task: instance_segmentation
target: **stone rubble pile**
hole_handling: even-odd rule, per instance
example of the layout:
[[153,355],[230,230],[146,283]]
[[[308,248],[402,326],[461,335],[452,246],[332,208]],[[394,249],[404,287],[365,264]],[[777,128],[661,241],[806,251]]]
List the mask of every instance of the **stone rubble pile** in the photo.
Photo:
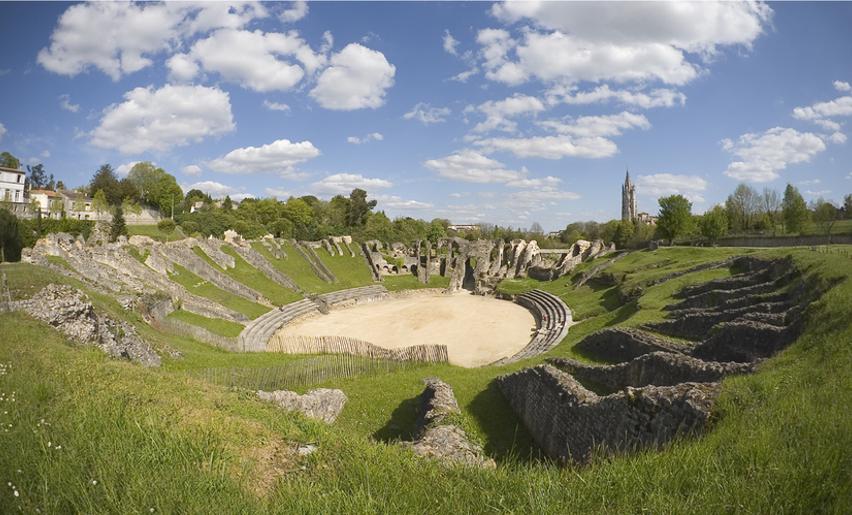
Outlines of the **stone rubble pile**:
[[348,398],[341,390],[321,388],[310,391],[303,395],[287,390],[279,390],[268,392],[259,390],[256,395],[262,400],[274,403],[286,411],[294,411],[302,414],[309,418],[332,424],[342,411]]
[[511,406],[546,453],[555,459],[586,464],[597,452],[605,455],[661,445],[678,436],[700,432],[707,427],[722,378],[728,375],[751,373],[759,363],[794,341],[801,331],[805,307],[821,292],[803,287],[800,272],[794,268],[791,259],[763,260],[747,257],[733,260],[730,267],[743,273],[683,289],[677,294],[683,300],[669,307],[669,320],[647,325],[649,329],[679,337],[699,341],[675,342],[640,329],[609,328],[593,333],[577,344],[576,349],[592,358],[614,363],[610,365],[589,365],[570,359],[550,359],[549,364],[527,369],[497,378],[498,385]]
[[49,284],[29,300],[18,302],[18,306],[29,315],[54,327],[70,339],[81,344],[94,345],[113,358],[126,359],[147,366],[160,366],[160,356],[145,342],[138,335],[132,325],[122,321],[115,320],[107,316],[97,314],[87,297],[82,291],[65,285]]
[[471,441],[463,429],[451,422],[448,418],[461,413],[451,387],[446,383],[436,378],[429,378],[425,380],[426,387],[420,397],[420,409],[416,425],[415,440],[409,444],[414,452],[419,456],[436,459],[445,463],[488,468],[495,468],[495,461],[485,456],[480,446]]

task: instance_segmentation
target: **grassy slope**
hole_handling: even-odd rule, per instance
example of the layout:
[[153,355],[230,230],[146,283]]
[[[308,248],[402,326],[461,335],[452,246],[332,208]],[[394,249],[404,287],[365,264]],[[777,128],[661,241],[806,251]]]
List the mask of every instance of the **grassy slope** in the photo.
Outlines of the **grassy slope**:
[[435,275],[431,276],[428,284],[423,284],[413,275],[401,275],[397,276],[387,276],[383,278],[383,285],[390,291],[397,291],[409,289],[434,288],[446,288],[449,284],[449,277],[443,277],[439,275]]
[[235,268],[222,269],[198,247],[193,248],[194,252],[216,269],[247,286],[262,294],[277,307],[301,299],[301,295],[296,292],[276,283],[262,272],[249,264],[232,249],[226,246],[222,246],[222,251],[235,258]]
[[158,241],[164,242],[169,241],[174,241],[185,238],[185,236],[179,227],[176,227],[174,231],[168,233],[160,230],[156,225],[128,225],[127,227],[129,236],[138,235],[147,236]]
[[174,273],[170,274],[170,278],[185,287],[188,291],[207,298],[233,310],[241,313],[252,319],[256,318],[270,310],[270,308],[227,292],[210,283],[177,264],[173,264]]
[[205,328],[214,333],[222,336],[237,337],[245,327],[241,324],[222,319],[215,319],[206,317],[190,312],[182,310],[177,310],[168,315],[168,317]]
[[[351,288],[373,284],[372,274],[367,265],[364,257],[357,252],[355,257],[345,254],[342,256],[331,256],[325,248],[314,249],[320,259],[335,276],[335,289],[344,289]],[[357,246],[353,243],[352,247],[357,251]]]
[[[490,382],[496,375],[525,365],[467,370],[444,365],[362,379],[328,382],[345,390],[350,400],[336,426],[316,431],[321,451],[310,459],[304,472],[291,474],[268,497],[254,498],[235,488],[230,466],[209,467],[190,450],[228,437],[229,431],[214,423],[206,436],[180,440],[181,428],[160,424],[156,439],[137,439],[131,430],[126,445],[118,445],[120,429],[133,429],[128,420],[157,424],[160,418],[170,422],[187,404],[206,403],[227,397],[214,412],[226,411],[234,424],[249,424],[261,432],[271,423],[256,402],[219,389],[190,384],[168,372],[144,371],[127,365],[107,362],[93,353],[68,352],[33,332],[0,347],[0,362],[14,361],[14,370],[0,380],[0,391],[9,390],[5,381],[13,381],[20,395],[32,400],[40,388],[74,393],[77,410],[105,413],[114,424],[98,433],[85,424],[63,426],[70,440],[83,442],[90,431],[114,444],[114,460],[101,458],[102,444],[81,450],[74,463],[128,462],[122,471],[104,466],[101,484],[126,485],[132,496],[97,498],[101,509],[144,509],[142,491],[161,500],[160,510],[200,510],[214,506],[230,511],[387,511],[479,512],[483,511],[598,512],[840,511],[850,503],[850,417],[848,406],[852,398],[848,371],[852,362],[852,328],[847,321],[852,314],[852,263],[847,257],[795,251],[796,260],[817,276],[846,278],[811,308],[808,332],[789,349],[764,364],[759,374],[726,380],[715,429],[704,438],[679,442],[666,451],[615,459],[580,470],[556,469],[529,457],[528,439]],[[438,375],[454,386],[468,425],[503,465],[496,471],[448,470],[412,457],[395,446],[368,443],[367,435],[390,440],[410,433],[415,397],[422,389],[422,377]],[[23,469],[16,484],[26,496],[37,490],[68,492],[60,509],[47,494],[39,497],[48,511],[91,510],[92,494],[86,493],[87,471],[38,455],[29,428],[16,434],[14,466]],[[589,332],[616,323],[634,323],[642,317],[658,316],[632,306],[607,305],[604,291],[575,292],[566,289],[564,298],[573,309],[572,298],[579,295],[590,308],[552,355],[571,354],[571,346]],[[167,361],[166,370],[254,362],[258,367],[279,357],[230,355],[192,342],[174,342],[185,354],[184,361]],[[685,257],[668,250],[623,259],[618,268],[638,282],[656,272],[648,262],[671,258],[670,269],[696,261],[718,259],[725,249]],[[112,393],[117,388],[149,398],[148,384],[156,384],[166,398],[145,405],[146,415],[123,409],[128,399]],[[137,467],[152,466],[139,460],[150,453],[162,453],[162,479],[143,487]],[[647,289],[637,305],[658,308],[675,288],[665,283]],[[39,413],[61,410],[69,401],[48,396],[38,406]],[[230,455],[245,455],[256,439],[244,438],[232,444]],[[63,383],[83,372],[93,376],[79,392]],[[718,272],[700,272],[677,279],[683,284],[702,281]],[[18,291],[34,291],[26,283],[44,279],[30,276],[16,282]],[[13,315],[3,315],[4,327],[24,327]],[[280,414],[274,422],[299,425],[298,418]],[[17,502],[2,488],[0,506]],[[59,362],[62,369],[38,369]],[[782,256],[784,250],[766,252]]]
[[269,260],[272,265],[293,279],[300,288],[309,293],[323,293],[339,289],[336,285],[327,283],[321,279],[314,273],[309,264],[293,247],[290,243],[285,241],[280,243],[287,256],[282,259],[276,259],[261,243],[252,243],[253,248]]

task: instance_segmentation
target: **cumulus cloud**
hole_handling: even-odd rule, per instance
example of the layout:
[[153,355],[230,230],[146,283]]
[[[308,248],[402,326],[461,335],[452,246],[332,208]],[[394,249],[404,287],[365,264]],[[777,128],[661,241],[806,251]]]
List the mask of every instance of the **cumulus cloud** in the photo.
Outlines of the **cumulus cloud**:
[[654,89],[649,91],[636,91],[624,89],[612,89],[605,84],[591,90],[579,91],[573,86],[555,86],[546,92],[546,97],[549,104],[563,103],[573,105],[615,102],[621,104],[646,109],[661,107],[672,107],[678,105],[683,106],[686,101],[686,96],[677,90],[665,88]]
[[457,49],[459,41],[454,38],[449,31],[445,29],[443,39],[443,49],[448,53],[452,55],[458,55]]
[[325,64],[326,58],[324,54],[314,52],[295,31],[284,33],[265,33],[259,30],[254,31],[221,29],[206,38],[196,41],[188,54],[178,54],[169,60],[168,65],[172,76],[186,80],[192,77],[199,67],[208,72],[217,73],[225,80],[259,92],[290,90],[303,79]]
[[2,140],[4,136],[7,132],[7,130],[3,124],[1,122],[0,124],[0,140]]
[[191,56],[184,54],[175,54],[166,61],[166,66],[169,71],[169,77],[172,82],[188,82],[195,78],[199,71],[199,66]]
[[440,123],[444,122],[451,112],[450,108],[444,107],[434,107],[427,103],[419,102],[412,109],[403,115],[403,118],[409,120],[413,119],[427,125],[429,124]]
[[334,194],[348,194],[354,189],[359,188],[363,190],[370,191],[388,188],[394,185],[390,181],[379,178],[372,178],[366,177],[360,174],[342,173],[338,173],[326,177],[312,184],[314,190],[321,193]]
[[[214,181],[200,181],[202,182],[197,182],[185,187],[185,190],[197,189],[215,198],[227,196],[240,195],[245,190],[235,188],[231,186]],[[246,194],[241,196],[245,198]]]
[[800,132],[790,128],[774,127],[762,133],[748,133],[743,135],[736,141],[726,139],[722,141],[722,148],[739,159],[731,162],[724,174],[738,180],[749,182],[769,182],[779,177],[779,172],[785,169],[788,165],[807,162],[813,157],[826,149],[826,145],[818,135],[808,132]]
[[280,20],[286,23],[291,23],[300,20],[306,16],[309,11],[309,7],[306,1],[302,0],[297,0],[292,3],[291,7],[282,11],[279,15]]
[[367,143],[373,141],[382,141],[384,138],[382,134],[377,132],[372,132],[363,137],[351,136],[347,137],[347,143],[354,144],[360,144]]
[[164,151],[174,147],[200,141],[206,137],[218,135],[232,131],[234,127],[229,95],[220,89],[201,86],[166,85],[159,89],[139,87],[125,93],[123,102],[106,108],[97,128],[93,131],[91,141],[96,147],[116,149],[125,154],[132,154],[150,151]]
[[545,110],[545,106],[538,98],[526,95],[516,94],[511,97],[497,101],[488,101],[481,104],[476,108],[479,112],[485,115],[486,119],[474,126],[473,131],[483,133],[498,130],[508,132],[514,132],[517,128],[517,124],[511,119],[515,116],[532,115]]
[[59,96],[60,107],[65,110],[73,113],[77,113],[80,108],[80,104],[73,104],[70,100],[70,94],[63,94]]
[[264,189],[265,193],[274,197],[278,199],[284,199],[288,198],[293,195],[288,191],[283,189],[277,188],[268,187]]
[[194,164],[190,165],[182,167],[182,172],[187,175],[193,176],[197,176],[201,174],[202,170],[200,166]]
[[704,197],[700,194],[705,191],[707,187],[707,181],[699,176],[664,173],[656,173],[658,174],[641,175],[637,177],[636,181],[637,189],[641,194],[656,197],[678,194],[682,195],[694,202],[704,202]]
[[826,118],[845,116],[852,116],[852,95],[839,97],[830,101],[817,103],[804,107],[796,107],[793,111],[794,118],[802,120],[816,120]]
[[117,175],[123,177],[127,176],[134,166],[140,162],[138,161],[129,161],[131,162],[124,163],[118,166],[115,170]]
[[647,129],[652,126],[645,116],[625,111],[614,115],[584,116],[575,119],[559,120],[548,120],[540,122],[540,125],[558,133],[583,138],[620,136],[623,131],[634,128]]
[[838,80],[833,82],[833,85],[836,90],[840,92],[848,92],[852,91],[852,85],[850,85],[850,83]]
[[503,183],[515,180],[519,180],[524,177],[520,172],[506,169],[503,163],[499,162],[473,150],[463,150],[439,159],[426,160],[424,166],[446,178],[459,181],[477,183]]
[[481,140],[474,142],[486,152],[496,152],[500,151],[511,152],[516,156],[523,158],[536,157],[557,160],[565,157],[598,158],[608,157],[617,153],[618,148],[614,142],[602,137],[576,138],[569,136],[538,136],[534,137],[512,138],[493,138]]
[[323,108],[335,110],[352,110],[366,108],[377,108],[383,105],[386,92],[393,85],[396,68],[390,64],[381,52],[367,48],[357,43],[351,43],[330,58],[330,66],[323,70],[319,76],[315,87],[309,93]]
[[766,4],[758,2],[743,3],[723,2],[669,3],[513,2],[495,4],[491,14],[508,23],[529,20],[540,29],[526,29],[519,41],[513,40],[507,31],[500,29],[484,29],[478,37],[487,78],[510,85],[517,85],[534,77],[544,81],[560,80],[571,83],[602,80],[633,81],[657,80],[670,84],[685,84],[697,76],[701,68],[688,61],[686,53],[697,53],[705,57],[712,56],[722,46],[739,45],[749,48],[771,19],[772,11]]
[[259,172],[267,172],[292,173],[294,166],[319,156],[320,152],[310,141],[292,142],[286,139],[280,139],[271,143],[257,147],[252,146],[234,149],[222,157],[213,160],[208,163],[208,167],[213,170],[225,173],[248,174]]
[[408,199],[404,199],[395,195],[386,195],[381,194],[377,195],[371,195],[371,197],[378,201],[378,205],[382,208],[388,208],[402,210],[415,210],[430,209],[435,206],[431,203]]
[[267,100],[264,100],[263,105],[268,109],[274,111],[281,111],[286,112],[290,110],[290,106],[288,104],[284,103],[275,102]]
[[847,137],[844,133],[838,132],[833,132],[829,137],[829,141],[836,144],[842,144],[846,142],[847,141]]
[[62,14],[51,36],[50,46],[38,52],[37,60],[46,70],[63,75],[73,76],[94,68],[117,80],[123,75],[132,73],[152,65],[152,56],[178,47],[183,38],[219,28],[241,28],[252,20],[267,16],[265,8],[258,2],[172,3],[94,2],[72,5]]

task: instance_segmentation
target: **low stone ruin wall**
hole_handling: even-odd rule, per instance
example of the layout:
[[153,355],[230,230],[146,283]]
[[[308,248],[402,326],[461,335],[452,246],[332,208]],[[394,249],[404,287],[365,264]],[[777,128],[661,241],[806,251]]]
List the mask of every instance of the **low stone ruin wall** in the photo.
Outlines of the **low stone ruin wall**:
[[553,458],[565,462],[587,463],[595,452],[610,454],[625,452],[649,446],[659,446],[679,436],[702,431],[710,421],[710,412],[719,390],[718,384],[684,383],[673,386],[648,386],[640,388],[629,387],[615,394],[600,396],[586,389],[570,375],[550,365],[543,365],[497,378],[499,387],[513,409],[545,452]]
[[436,378],[429,378],[424,381],[426,386],[420,397],[420,406],[415,428],[415,440],[408,444],[418,456],[435,459],[447,464],[462,465],[489,468],[495,468],[495,462],[485,456],[481,447],[472,441],[461,427],[452,423],[450,417],[461,413],[452,388],[448,384]]
[[267,351],[294,354],[321,354],[330,353],[345,354],[368,357],[375,359],[387,359],[397,361],[407,361],[444,363],[448,362],[447,348],[443,345],[418,345],[395,349],[386,349],[362,340],[340,336],[283,336],[276,334],[271,337],[267,345]]
[[644,354],[655,352],[683,353],[691,350],[691,346],[664,339],[645,331],[629,328],[608,328],[593,333],[582,340],[575,346],[576,350],[593,359],[612,362],[621,362],[628,361]]

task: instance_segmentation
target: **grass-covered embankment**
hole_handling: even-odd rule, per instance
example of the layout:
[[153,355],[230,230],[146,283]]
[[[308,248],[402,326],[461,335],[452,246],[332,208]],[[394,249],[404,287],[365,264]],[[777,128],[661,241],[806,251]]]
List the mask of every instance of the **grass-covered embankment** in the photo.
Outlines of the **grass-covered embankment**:
[[270,310],[270,308],[225,291],[196,275],[180,265],[173,263],[172,265],[174,272],[169,274],[169,278],[182,286],[192,293],[207,298],[235,311],[243,314],[252,319],[256,318]]
[[[837,283],[808,309],[806,332],[790,348],[763,363],[755,375],[725,379],[712,430],[706,436],[675,442],[664,450],[602,460],[582,469],[558,468],[532,454],[528,436],[492,384],[497,375],[541,361],[543,357],[510,366],[467,369],[443,365],[324,383],[344,390],[350,399],[339,421],[329,429],[259,404],[250,392],[229,390],[186,378],[199,367],[278,366],[297,357],[231,354],[189,341],[176,340],[171,344],[185,353],[182,360],[167,359],[163,370],[149,370],[109,361],[97,353],[69,348],[51,329],[18,315],[0,315],[7,341],[0,348],[0,362],[13,365],[0,379],[1,392],[16,391],[16,406],[2,421],[13,424],[13,432],[0,434],[11,453],[0,453],[0,470],[20,493],[0,487],[0,510],[145,512],[151,506],[162,512],[478,512],[655,512],[843,512],[852,502],[850,467],[852,382],[848,372],[852,366],[852,262],[846,256],[794,250],[795,263],[806,273],[806,285]],[[702,282],[727,270],[696,272],[652,286],[647,284],[665,270],[676,271],[739,252],[726,249],[663,249],[625,257],[613,265],[615,280],[644,285],[640,296],[623,305],[604,298],[611,286],[575,290],[564,285],[571,277],[536,287],[565,288],[562,297],[570,307],[576,295],[586,309],[564,341],[549,355],[572,355],[572,346],[594,329],[656,318],[679,285]],[[410,435],[423,377],[437,375],[454,387],[468,427],[500,464],[495,472],[446,467],[414,458],[408,450],[383,442]],[[320,450],[292,467],[247,465],[254,457],[275,465],[275,442],[316,442]],[[13,281],[16,293],[33,291],[26,283],[47,278],[29,272]],[[271,470],[265,488],[255,488],[256,470]],[[49,435],[34,427],[41,417],[51,423]],[[47,451],[45,437],[63,446],[62,451]],[[98,306],[120,313],[121,307],[98,300]],[[761,255],[784,256],[791,250],[761,251]],[[151,329],[140,329],[144,336],[161,342]],[[70,460],[54,453],[73,449]],[[22,264],[16,271],[37,270]]]

